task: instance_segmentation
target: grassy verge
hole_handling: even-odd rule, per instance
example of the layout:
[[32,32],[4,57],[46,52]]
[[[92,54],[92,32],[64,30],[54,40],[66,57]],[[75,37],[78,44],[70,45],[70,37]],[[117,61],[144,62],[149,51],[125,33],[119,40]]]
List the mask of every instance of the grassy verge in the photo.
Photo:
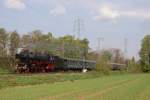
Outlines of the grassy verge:
[[[0,89],[8,87],[18,86],[33,85],[47,83],[53,83],[57,82],[72,81],[82,79],[87,79],[101,77],[105,75],[103,74],[102,73],[93,71],[85,73],[73,72],[68,72],[62,73],[64,72],[60,73],[61,72],[55,73],[49,73],[45,74],[47,73],[31,74],[8,74],[6,70],[6,72],[3,71],[3,74],[1,71],[0,78]],[[110,75],[118,75],[123,74],[126,72],[122,72],[118,71],[116,72],[111,72]]]
[[3,89],[0,90],[0,100],[150,100],[150,85],[149,87],[150,79],[150,74],[126,74],[124,75],[111,75],[108,77],[104,76],[100,78],[88,79],[83,80],[71,81],[60,82],[53,84],[43,84],[31,86],[27,86]]
[[5,74],[9,74],[11,72],[9,70],[4,68],[0,68],[0,75]]
[[66,73],[51,73],[45,74],[47,73],[31,74],[5,74],[7,73],[3,74],[5,73],[2,74],[1,72],[0,77],[0,89],[3,88],[15,86],[19,86],[32,85],[38,84],[49,83],[59,82],[68,81],[72,81],[81,79],[94,78],[99,77],[104,75],[102,74],[100,74],[96,72],[80,73],[76,73],[68,72]]

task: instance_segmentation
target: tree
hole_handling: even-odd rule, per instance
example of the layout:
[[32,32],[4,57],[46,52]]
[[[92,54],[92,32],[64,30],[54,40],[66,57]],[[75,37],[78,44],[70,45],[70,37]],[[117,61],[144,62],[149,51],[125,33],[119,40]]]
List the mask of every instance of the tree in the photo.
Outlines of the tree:
[[108,51],[102,51],[99,56],[96,62],[96,70],[102,72],[106,74],[109,74],[109,72],[111,69],[111,65],[109,63],[111,59],[112,56],[110,52]]
[[146,72],[150,71],[150,35],[146,35],[142,41],[140,53],[140,56],[141,60],[140,58],[141,65],[141,69],[145,72]]
[[101,55],[103,58],[104,59],[107,61],[111,61],[112,55],[109,51],[105,50],[101,53],[103,54]]
[[40,30],[37,30],[33,31],[30,33],[32,38],[32,42],[35,43],[40,41],[42,35],[42,31]]
[[73,36],[69,35],[66,35],[66,36],[61,37],[57,40],[59,40],[61,45],[60,45],[62,49],[62,53],[64,57],[73,58],[81,58],[80,54],[81,56],[81,51],[80,53],[81,49],[81,41],[80,40],[76,40]]
[[30,35],[26,34],[24,34],[21,39],[21,44],[24,46],[29,45],[32,41],[32,39]]
[[84,59],[86,59],[87,58],[89,46],[88,47],[89,42],[88,39],[84,38],[85,39],[81,40],[82,47],[83,51],[82,49],[83,53],[82,52]]
[[96,61],[98,57],[98,54],[95,52],[89,52],[87,56],[87,59],[91,60],[95,60]]
[[48,39],[52,39],[53,38],[53,34],[50,32],[48,32],[47,37],[48,35]]
[[139,64],[136,62],[134,57],[133,56],[131,60],[128,60],[128,64],[127,69],[128,72],[135,72],[133,73],[137,72],[140,72],[141,70]]
[[42,34],[41,36],[41,40],[44,42],[51,42],[53,37],[52,38],[52,34],[53,33],[49,32],[46,34]]
[[10,36],[10,53],[12,57],[14,57],[17,49],[19,46],[20,41],[20,37],[18,33],[16,32],[18,31],[15,31],[11,33]]
[[6,46],[8,41],[7,40],[8,35],[4,28],[0,28],[0,55],[3,56],[6,54]]
[[114,55],[113,53],[114,57],[114,61],[112,62],[117,63],[123,64],[124,62],[124,58],[122,53],[121,50],[117,49],[115,50],[114,51]]

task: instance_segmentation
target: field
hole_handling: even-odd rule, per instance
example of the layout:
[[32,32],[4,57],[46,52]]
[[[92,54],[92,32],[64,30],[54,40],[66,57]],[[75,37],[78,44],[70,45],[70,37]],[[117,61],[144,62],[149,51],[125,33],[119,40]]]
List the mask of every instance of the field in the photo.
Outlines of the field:
[[94,78],[85,79],[81,78],[80,80],[67,80],[63,82],[53,82],[42,84],[19,86],[3,88],[0,91],[0,100],[150,100],[150,84],[149,86],[150,80],[150,74],[125,74],[121,75],[116,75],[106,76]]
[[[62,73],[64,72],[60,73],[62,72],[56,73],[52,73],[46,74],[46,73],[30,74],[10,74],[6,72],[4,73],[0,73],[0,89],[5,88],[17,86],[35,85],[46,83],[50,83],[49,84],[57,82],[72,81],[82,79],[86,79],[99,77],[104,76],[104,74],[100,74],[96,72],[92,72],[84,73],[85,74],[81,73],[77,72],[77,73],[72,72]],[[115,73],[115,75],[118,74],[120,73]]]

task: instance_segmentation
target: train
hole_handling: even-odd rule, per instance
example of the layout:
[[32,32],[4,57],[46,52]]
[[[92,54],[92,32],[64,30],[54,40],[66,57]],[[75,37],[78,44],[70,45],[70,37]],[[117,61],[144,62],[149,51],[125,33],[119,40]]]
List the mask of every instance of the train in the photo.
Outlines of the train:
[[28,50],[23,50],[18,53],[17,52],[15,56],[16,62],[16,70],[14,70],[18,73],[25,73],[32,72],[30,73],[39,72],[45,72],[62,71],[67,71],[71,70],[76,71],[81,71],[94,70],[96,67],[96,61],[86,60],[80,59],[76,59],[61,57],[53,55],[51,55],[47,53],[39,53],[31,52]]

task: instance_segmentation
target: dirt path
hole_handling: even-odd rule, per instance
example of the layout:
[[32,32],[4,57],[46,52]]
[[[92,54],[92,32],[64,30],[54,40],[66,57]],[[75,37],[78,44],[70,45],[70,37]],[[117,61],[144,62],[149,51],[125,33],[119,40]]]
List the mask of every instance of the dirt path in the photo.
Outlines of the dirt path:
[[68,96],[71,95],[75,93],[86,91],[88,89],[79,89],[81,90],[76,90],[70,91],[63,93],[52,96],[46,97],[38,100],[58,100],[56,99],[64,96]]
[[[90,89],[94,89],[93,88],[83,89],[70,91],[56,95],[47,97],[40,99],[41,100],[56,100],[61,97],[68,96],[75,94],[79,94],[77,97],[79,98],[76,100],[85,100],[86,98],[84,97],[87,97],[88,95],[88,97],[100,94],[102,94],[108,91],[123,85],[124,84],[126,84],[132,81],[133,80],[120,80],[122,81],[118,81],[109,85],[108,83],[108,87],[105,88],[105,90],[103,90],[97,93],[97,92],[93,94],[91,94]],[[88,91],[90,92],[87,92]],[[81,95],[82,94],[84,95]]]
[[96,92],[84,95],[80,96],[77,100],[86,100],[88,98],[95,96],[100,96],[108,92],[117,88],[121,88],[120,87],[128,85],[137,81],[137,79],[135,80],[130,80],[122,82],[119,83],[119,82],[116,84],[108,87],[98,92]]

